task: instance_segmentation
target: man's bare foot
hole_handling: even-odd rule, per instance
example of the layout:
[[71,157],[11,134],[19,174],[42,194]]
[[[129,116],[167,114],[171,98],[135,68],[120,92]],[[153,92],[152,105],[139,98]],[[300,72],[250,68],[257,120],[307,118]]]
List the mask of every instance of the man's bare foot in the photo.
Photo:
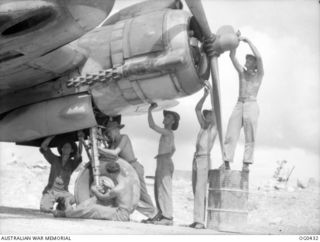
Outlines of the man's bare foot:
[[197,229],[205,229],[205,228],[204,224],[197,222],[195,222],[190,225],[189,226],[189,227]]
[[155,221],[159,221],[161,219],[162,215],[160,212],[158,213],[152,218],[145,219],[140,222],[143,223],[149,223],[147,224],[154,223]]

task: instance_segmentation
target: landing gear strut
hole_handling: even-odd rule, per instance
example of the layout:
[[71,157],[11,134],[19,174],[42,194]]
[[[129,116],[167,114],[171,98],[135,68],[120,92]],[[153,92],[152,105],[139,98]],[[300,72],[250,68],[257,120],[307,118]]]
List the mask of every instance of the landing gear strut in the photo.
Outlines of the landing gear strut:
[[94,127],[90,128],[90,138],[92,146],[91,153],[91,161],[93,173],[94,182],[97,186],[101,185],[99,184],[100,170],[100,164],[98,151],[97,134],[97,127]]
[[[76,202],[78,204],[87,199],[91,197],[91,193],[90,188],[93,178],[93,184],[99,185],[100,168],[100,164],[98,151],[98,147],[97,136],[98,128],[93,126],[90,130],[90,137],[91,147],[87,145],[84,139],[80,139],[80,143],[84,146],[89,160],[90,162],[86,164],[84,168],[78,176],[75,185],[75,189],[74,193]],[[92,172],[91,170],[92,167]]]

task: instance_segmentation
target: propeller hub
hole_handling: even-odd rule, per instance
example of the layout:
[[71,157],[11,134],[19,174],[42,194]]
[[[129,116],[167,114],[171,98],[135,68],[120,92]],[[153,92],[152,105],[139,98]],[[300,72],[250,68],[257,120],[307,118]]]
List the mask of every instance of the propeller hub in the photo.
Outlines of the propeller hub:
[[233,49],[237,48],[239,44],[239,40],[238,35],[234,30],[232,26],[223,26],[218,30],[216,35],[212,35],[204,41],[204,45],[207,55],[211,57],[214,56],[218,56],[222,54],[223,52],[232,50]]

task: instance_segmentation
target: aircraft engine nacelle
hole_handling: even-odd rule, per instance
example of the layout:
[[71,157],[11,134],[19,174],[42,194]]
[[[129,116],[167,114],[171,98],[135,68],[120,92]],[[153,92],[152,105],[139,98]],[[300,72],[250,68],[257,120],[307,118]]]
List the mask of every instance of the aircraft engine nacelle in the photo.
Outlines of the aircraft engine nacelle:
[[208,62],[201,48],[200,38],[195,27],[195,22],[189,13],[181,10],[166,9],[122,20],[111,25],[102,26],[81,38],[78,44],[87,52],[90,58],[82,70],[82,76],[89,78],[98,78],[91,74],[103,69],[112,70],[115,79],[92,85],[91,92],[95,104],[104,114],[111,115],[145,112],[149,102],[156,102],[160,104],[173,99],[193,94],[203,86],[204,80],[208,78]]

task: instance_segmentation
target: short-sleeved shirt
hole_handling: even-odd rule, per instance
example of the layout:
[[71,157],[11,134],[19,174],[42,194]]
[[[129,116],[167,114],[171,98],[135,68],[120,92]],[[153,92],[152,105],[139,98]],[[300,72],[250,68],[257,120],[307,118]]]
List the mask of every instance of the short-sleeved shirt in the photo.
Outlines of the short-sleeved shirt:
[[62,179],[63,184],[60,184],[63,186],[64,190],[68,191],[68,187],[72,173],[78,166],[82,161],[81,156],[77,159],[71,158],[66,162],[65,166],[62,165],[62,161],[61,157],[57,156],[54,154],[52,152],[49,148],[46,150],[40,148],[40,151],[51,165],[50,173],[47,185],[43,191],[45,194],[48,190],[52,189],[54,183],[57,178],[59,177],[59,183],[60,183]]

